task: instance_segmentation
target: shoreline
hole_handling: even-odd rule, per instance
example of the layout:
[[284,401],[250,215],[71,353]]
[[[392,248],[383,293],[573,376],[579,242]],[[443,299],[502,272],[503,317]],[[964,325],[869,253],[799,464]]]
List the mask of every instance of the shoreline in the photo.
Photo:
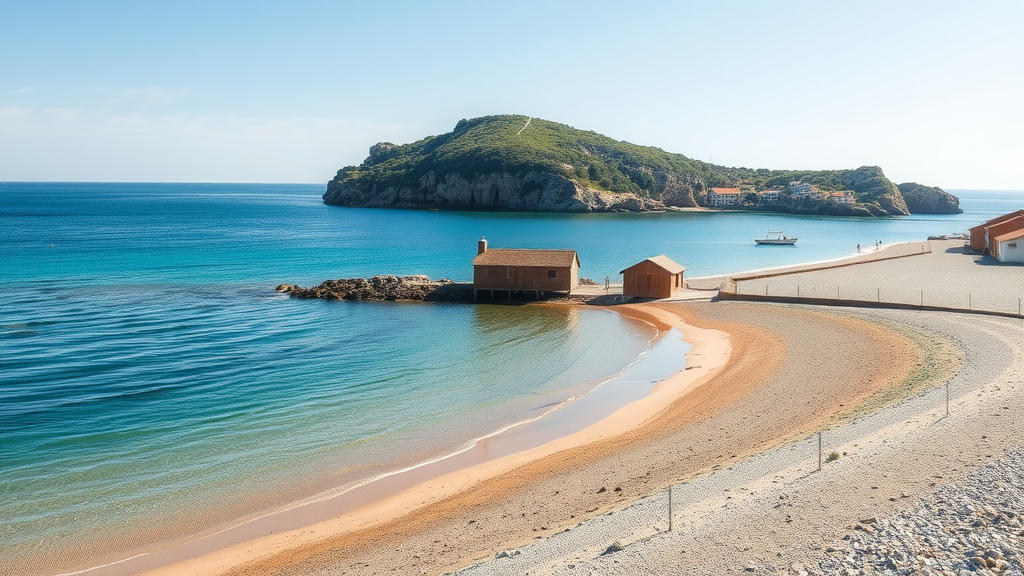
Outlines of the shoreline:
[[[409,502],[419,507],[412,513],[396,504],[390,517],[370,518],[355,530],[292,534],[293,547],[283,542],[255,542],[249,549],[237,548],[235,557],[206,558],[176,567],[190,573],[243,575],[268,573],[307,574],[333,567],[357,574],[376,574],[391,570],[426,573],[444,573],[494,557],[496,551],[518,547],[578,528],[586,521],[612,513],[677,481],[707,475],[825,424],[832,414],[905,377],[918,357],[912,342],[873,323],[833,317],[817,312],[757,309],[766,314],[755,322],[739,324],[729,317],[738,311],[745,318],[749,307],[729,305],[725,319],[715,317],[721,306],[654,303],[630,307],[665,321],[683,322],[711,333],[728,334],[732,361],[724,362],[689,391],[658,407],[654,416],[639,425],[593,432],[595,442],[580,445],[571,438],[544,446],[548,455],[520,455],[490,477],[468,479],[457,474],[409,495]],[[775,377],[820,356],[823,330],[834,339],[851,343],[856,351],[890,352],[890,359],[835,379],[833,388],[822,389],[819,375],[795,383],[788,377]],[[789,347],[786,340],[770,331],[780,322],[791,327],[819,326],[823,318],[835,320],[809,334],[796,330],[796,342],[816,345],[819,349],[783,354]],[[837,363],[822,363],[808,372],[830,372],[834,366],[851,368],[862,364],[849,357]],[[695,345],[694,357],[706,369],[716,359]],[[778,393],[794,395],[801,400],[778,403]],[[776,418],[761,418],[775,405]],[[452,495],[438,497],[438,487]],[[173,569],[153,574],[176,573]]]
[[[495,460],[473,461],[470,454],[463,460],[460,455],[478,451],[491,452],[491,439],[515,428],[538,421],[580,398],[571,398],[537,418],[513,424],[476,440],[470,446],[451,454],[367,480],[338,494],[323,498],[316,496],[187,542],[180,554],[168,554],[181,547],[146,552],[124,560],[66,574],[91,574],[120,573],[131,564],[132,573],[144,570],[151,574],[174,573],[178,570],[201,570],[196,574],[211,574],[260,557],[312,544],[321,538],[360,530],[398,518],[412,508],[421,507],[467,489],[475,483],[498,475],[565,449],[576,448],[640,428],[697,386],[709,369],[701,371],[688,370],[663,380],[642,398],[621,406],[611,415],[581,431],[550,438],[540,446],[519,450],[512,450]],[[614,306],[614,311],[631,319],[653,324],[659,332],[651,342],[661,341],[671,329],[685,329],[688,342],[696,328],[658,312],[656,307],[645,305]],[[299,511],[349,494],[348,500],[363,494],[362,502],[332,508],[328,515],[351,514],[349,519],[324,520],[325,513],[306,514]],[[668,399],[660,393],[681,375],[689,376],[690,385]],[[695,368],[690,356],[700,356],[703,352],[696,342],[691,342],[694,346],[687,355],[688,366]],[[448,468],[442,475],[436,477],[426,472],[438,468]],[[600,383],[586,394],[591,394],[621,373]],[[728,359],[727,353],[714,370],[724,367]],[[244,537],[231,539],[221,536],[229,532]],[[836,260],[855,260],[865,254],[859,254]],[[390,494],[383,497],[374,488],[382,488]],[[289,519],[281,533],[281,519]],[[236,551],[240,547],[248,549],[244,555]],[[397,476],[406,482],[392,482]]]
[[[129,573],[176,573],[180,562],[197,557],[201,559],[237,547],[248,547],[266,538],[276,540],[278,536],[288,539],[322,524],[338,524],[342,515],[353,516],[334,530],[354,530],[401,515],[407,506],[415,506],[407,494],[425,489],[437,492],[436,498],[448,495],[453,485],[450,476],[461,477],[469,470],[477,480],[499,474],[524,462],[547,455],[553,448],[592,442],[619,429],[628,429],[632,418],[648,419],[659,408],[649,398],[663,396],[670,382],[699,380],[706,370],[690,370],[689,354],[698,348],[691,340],[688,328],[686,338],[675,323],[660,321],[657,317],[634,310],[619,309],[614,311],[628,320],[649,325],[656,332],[648,341],[648,348],[619,372],[597,381],[584,393],[565,399],[538,416],[504,426],[481,437],[471,439],[460,449],[413,465],[360,481],[353,486],[326,491],[292,503],[210,528],[195,535],[157,543],[129,557],[82,569],[62,572],[60,576],[79,574],[94,576]],[[631,385],[630,373],[638,369],[650,371],[650,364],[661,362],[654,370],[670,371],[647,388],[640,398],[613,389]],[[675,366],[666,368],[665,360],[650,357],[660,348],[671,347],[670,353],[692,344],[684,363],[669,359]],[[449,488],[440,491],[429,486],[443,479]],[[397,498],[402,502],[399,506],[387,503]],[[547,303],[542,305],[568,305],[561,303]],[[570,436],[579,439],[565,441]],[[619,415],[624,410],[629,416]]]
[[[441,476],[421,482],[396,494],[354,509],[345,517],[340,517],[276,534],[266,535],[205,553],[198,557],[181,558],[175,563],[151,567],[142,573],[153,576],[186,572],[192,574],[217,574],[259,558],[316,543],[326,537],[336,537],[377,526],[401,517],[416,509],[462,492],[481,482],[568,449],[577,448],[620,434],[647,423],[679,398],[704,383],[728,361],[729,349],[724,333],[685,326],[685,336],[692,347],[687,355],[688,362],[699,356],[701,364],[688,370],[682,370],[658,383],[650,394],[617,410],[611,415],[580,431],[554,439],[539,446],[507,455],[497,459],[450,471]],[[628,312],[620,312],[634,319],[654,324],[660,333],[667,333],[673,328],[681,328],[681,322],[675,322],[661,314],[650,314],[637,310],[638,306],[630,305]],[[99,574],[103,572],[89,570],[84,574]]]

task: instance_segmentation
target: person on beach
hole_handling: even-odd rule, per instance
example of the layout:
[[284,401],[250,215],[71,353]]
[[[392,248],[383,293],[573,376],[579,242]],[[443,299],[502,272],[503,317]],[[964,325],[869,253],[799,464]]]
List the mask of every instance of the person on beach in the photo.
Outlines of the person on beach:
[[861,246],[858,242],[857,246],[857,250],[859,254],[861,251]]

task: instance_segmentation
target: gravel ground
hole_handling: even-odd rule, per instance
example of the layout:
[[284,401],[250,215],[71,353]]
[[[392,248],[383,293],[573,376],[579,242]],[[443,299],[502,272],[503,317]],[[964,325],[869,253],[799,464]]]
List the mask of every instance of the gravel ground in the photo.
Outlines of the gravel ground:
[[1018,447],[1004,457],[969,474],[962,483],[949,484],[930,496],[921,499],[913,509],[901,511],[885,519],[868,518],[857,524],[855,532],[844,537],[846,546],[830,548],[827,554],[798,567],[796,571],[812,574],[1001,574],[1005,576],[1019,576],[1024,573],[1024,449]]
[[1020,320],[964,315],[888,310],[831,310],[836,313],[878,320],[904,330],[928,331],[952,340],[965,354],[965,364],[949,382],[951,399],[950,416],[945,417],[945,386],[941,383],[905,401],[823,433],[824,454],[834,451],[841,457],[817,470],[817,438],[800,441],[768,452],[674,488],[674,531],[667,532],[667,494],[656,494],[520,549],[500,553],[498,558],[461,570],[458,574],[740,574],[745,573],[890,574],[971,573],[1018,574],[1020,570],[1024,472],[1024,324]]

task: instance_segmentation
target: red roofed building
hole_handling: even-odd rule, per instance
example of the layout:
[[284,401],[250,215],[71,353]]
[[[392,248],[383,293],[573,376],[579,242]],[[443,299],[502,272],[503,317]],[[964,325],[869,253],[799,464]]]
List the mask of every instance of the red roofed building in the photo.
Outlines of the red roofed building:
[[708,192],[708,207],[720,207],[738,205],[740,202],[741,193],[739,188],[711,188]]
[[1007,222],[1020,218],[1024,218],[1024,210],[1018,210],[990,220],[984,223],[970,229],[970,249],[977,252],[990,252],[993,239],[997,236],[1007,233],[1018,228],[1013,225],[1005,226]]
[[993,257],[1002,262],[1007,262],[1024,263],[1024,224],[1019,229],[997,236],[993,240],[991,247],[991,253]]

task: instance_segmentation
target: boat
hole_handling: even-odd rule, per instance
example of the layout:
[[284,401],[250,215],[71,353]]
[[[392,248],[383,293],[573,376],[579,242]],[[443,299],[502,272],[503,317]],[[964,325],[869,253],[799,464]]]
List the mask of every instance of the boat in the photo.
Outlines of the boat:
[[797,242],[798,238],[794,237],[787,237],[783,231],[769,231],[764,239],[755,239],[755,242],[760,245],[793,245]]

